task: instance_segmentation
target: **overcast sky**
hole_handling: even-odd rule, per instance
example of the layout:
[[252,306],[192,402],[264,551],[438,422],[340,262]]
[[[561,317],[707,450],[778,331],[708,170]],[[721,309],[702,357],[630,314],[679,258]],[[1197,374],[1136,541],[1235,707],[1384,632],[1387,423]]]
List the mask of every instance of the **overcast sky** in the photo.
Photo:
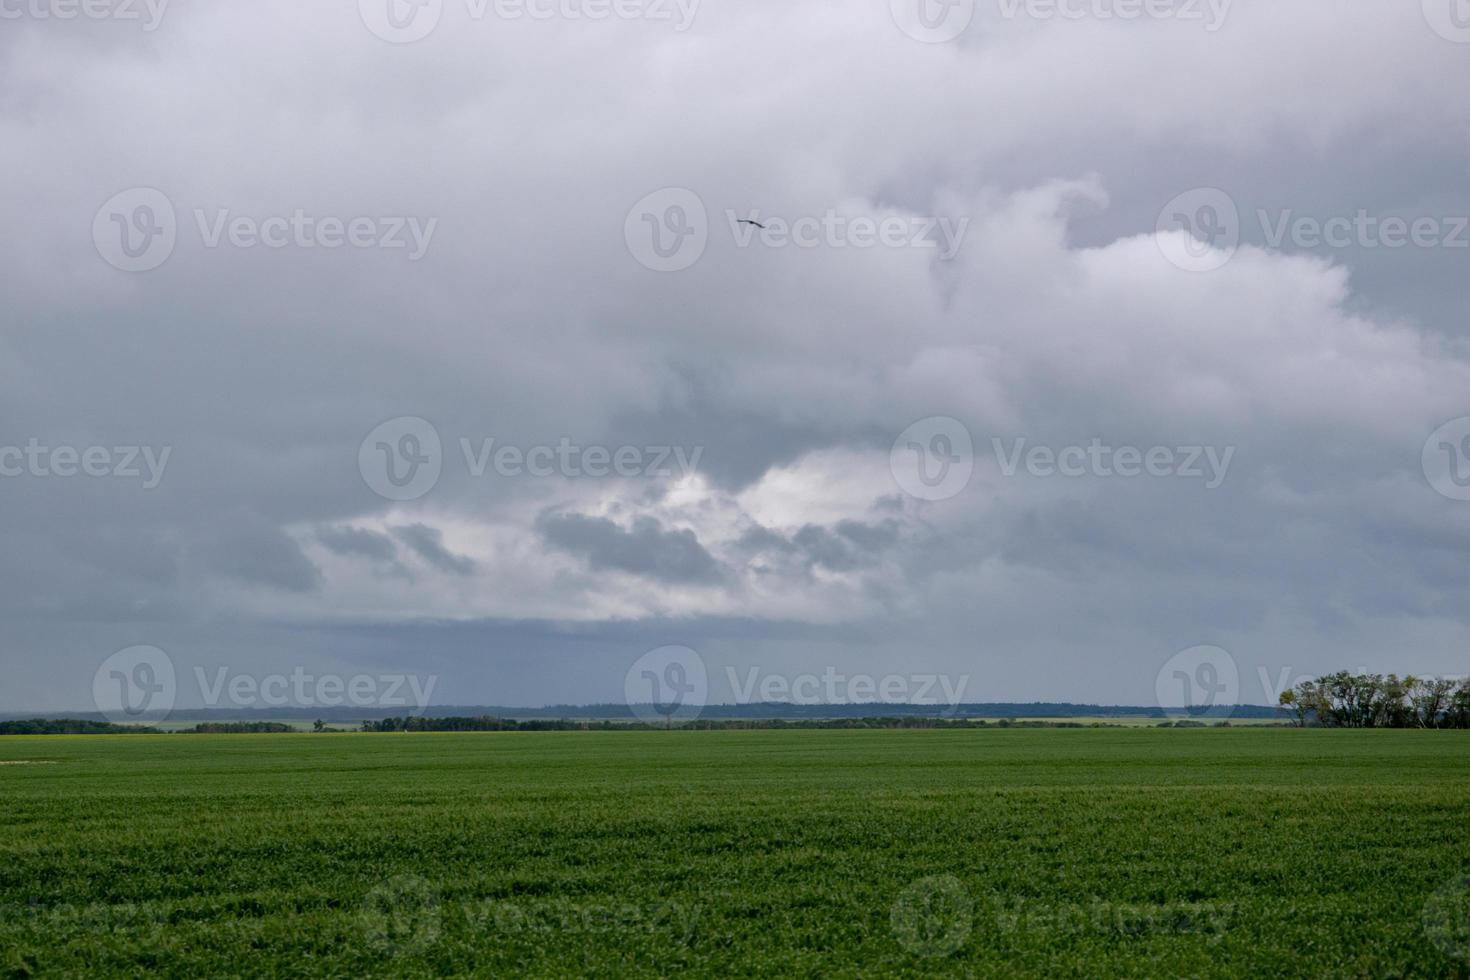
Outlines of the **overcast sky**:
[[1200,644],[1228,650],[1242,702],[1274,700],[1276,678],[1345,667],[1452,674],[1470,673],[1470,192],[1470,10],[1462,0],[1073,0],[1062,7],[1020,0],[702,0],[470,0],[289,2],[0,0],[0,711],[90,709],[99,664],[137,644],[168,652],[184,707],[199,703],[195,672],[434,676],[433,702],[531,705],[622,699],[630,664],[672,644],[699,652],[714,701],[731,700],[731,677],[838,673],[967,678],[964,699],[1153,703],[1166,663]]

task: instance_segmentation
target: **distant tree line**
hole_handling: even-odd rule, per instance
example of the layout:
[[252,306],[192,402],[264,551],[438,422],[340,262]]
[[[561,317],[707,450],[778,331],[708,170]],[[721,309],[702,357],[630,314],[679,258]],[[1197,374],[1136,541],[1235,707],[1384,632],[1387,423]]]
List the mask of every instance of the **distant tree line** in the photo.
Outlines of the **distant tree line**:
[[[1085,728],[1120,727],[1109,723],[998,719],[948,718],[901,716],[883,717],[809,719],[698,719],[678,723],[672,727],[690,730],[831,729],[949,729],[998,727],[1003,728]],[[611,720],[539,719],[520,720],[490,716],[456,717],[407,716],[362,721],[360,732],[442,732],[599,731],[662,730],[667,725]]]
[[[990,727],[1007,728],[1111,728],[1119,725],[1099,722],[894,716],[811,719],[697,719],[673,726],[691,730],[829,729],[981,729]],[[543,719],[520,720],[490,716],[447,717],[410,716],[361,721],[360,732],[470,732],[605,731],[662,730],[667,725],[615,720]],[[224,734],[289,733],[301,730],[283,722],[206,722],[172,732],[148,726],[119,724],[82,719],[33,719],[0,721],[0,735],[77,734]],[[328,732],[320,719],[313,724],[313,732]]]
[[97,734],[126,734],[155,732],[155,729],[126,725],[119,725],[108,722],[78,719],[38,719],[0,721],[0,736],[7,735]]
[[[166,734],[162,730],[150,726],[119,724],[95,720],[62,718],[58,719],[33,719],[0,721],[0,736],[13,735],[135,734]],[[282,733],[296,731],[291,725],[277,722],[210,722],[199,724],[192,728],[180,730],[179,734],[195,734]]]
[[1425,678],[1340,671],[1301,684],[1280,694],[1280,705],[1291,712],[1295,724],[1302,727],[1470,729],[1470,679]]

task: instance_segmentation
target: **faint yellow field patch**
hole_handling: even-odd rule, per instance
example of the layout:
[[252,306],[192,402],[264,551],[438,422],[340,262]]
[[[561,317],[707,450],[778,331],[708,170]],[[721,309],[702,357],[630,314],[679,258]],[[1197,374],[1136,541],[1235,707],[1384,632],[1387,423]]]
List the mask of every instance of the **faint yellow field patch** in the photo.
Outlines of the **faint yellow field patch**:
[[0,760],[0,766],[48,765],[53,764],[57,764],[59,760]]

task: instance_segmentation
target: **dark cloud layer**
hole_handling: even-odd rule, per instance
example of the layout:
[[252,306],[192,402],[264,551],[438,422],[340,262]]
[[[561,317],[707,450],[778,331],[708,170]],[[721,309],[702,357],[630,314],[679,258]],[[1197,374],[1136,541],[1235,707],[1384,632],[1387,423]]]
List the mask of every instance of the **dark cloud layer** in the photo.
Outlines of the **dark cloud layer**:
[[[699,648],[718,689],[728,671],[936,671],[972,676],[970,698],[1144,701],[1175,651],[1210,642],[1234,653],[1246,699],[1268,699],[1277,676],[1333,667],[1462,673],[1470,643],[1470,504],[1433,488],[1424,463],[1447,452],[1429,434],[1470,412],[1469,248],[1270,239],[1281,221],[1400,217],[1450,225],[1470,211],[1467,47],[1435,32],[1420,5],[1236,0],[1222,23],[1005,18],[984,3],[957,41],[930,45],[905,34],[884,2],[841,11],[765,1],[697,7],[687,31],[654,21],[475,21],[451,3],[436,31],[410,45],[375,37],[354,4],[167,4],[156,28],[85,18],[8,20],[0,39],[0,227],[0,710],[88,705],[96,666],[116,649],[153,643],[190,668],[428,671],[443,678],[435,698],[501,703],[616,699],[636,657],[666,643]],[[681,272],[656,272],[628,231],[648,231],[634,203],[672,187],[695,194],[703,211],[704,252]],[[1096,445],[1186,456],[1191,447],[1233,452],[1219,479],[1030,466],[1025,454]],[[949,459],[952,443],[898,438],[921,419],[956,419],[974,445],[968,482],[941,496],[901,472],[917,446]],[[1239,248],[1207,272],[1168,259],[1192,240],[1169,221],[1218,221],[1185,192],[1220,189],[1238,212]],[[887,220],[921,228],[966,222],[952,257],[912,242],[864,248],[821,229]],[[109,216],[104,202],[144,188],[175,213],[173,251],[154,269],[129,272],[121,244],[163,220],[156,201]],[[733,218],[750,212],[818,229],[812,247],[744,239]],[[367,478],[387,450],[422,493]],[[321,236],[358,218],[369,222],[361,244],[324,247]],[[90,452],[107,473],[58,475]],[[34,445],[45,472],[7,453]]]
[[654,517],[636,518],[630,527],[624,528],[609,519],[569,513],[553,513],[541,516],[537,525],[542,536],[550,545],[583,557],[592,569],[621,571],[669,583],[715,583],[723,576],[720,566],[689,529],[665,530]]

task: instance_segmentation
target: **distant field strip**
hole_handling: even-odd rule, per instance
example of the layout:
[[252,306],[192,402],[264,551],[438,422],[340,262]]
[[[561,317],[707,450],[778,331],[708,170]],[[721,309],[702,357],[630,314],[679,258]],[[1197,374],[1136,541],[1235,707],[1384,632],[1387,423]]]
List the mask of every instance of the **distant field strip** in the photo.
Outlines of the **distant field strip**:
[[0,738],[0,969],[8,975],[494,975],[700,975],[1465,976],[1470,952],[1470,737],[1461,732],[1141,729],[56,736]]

